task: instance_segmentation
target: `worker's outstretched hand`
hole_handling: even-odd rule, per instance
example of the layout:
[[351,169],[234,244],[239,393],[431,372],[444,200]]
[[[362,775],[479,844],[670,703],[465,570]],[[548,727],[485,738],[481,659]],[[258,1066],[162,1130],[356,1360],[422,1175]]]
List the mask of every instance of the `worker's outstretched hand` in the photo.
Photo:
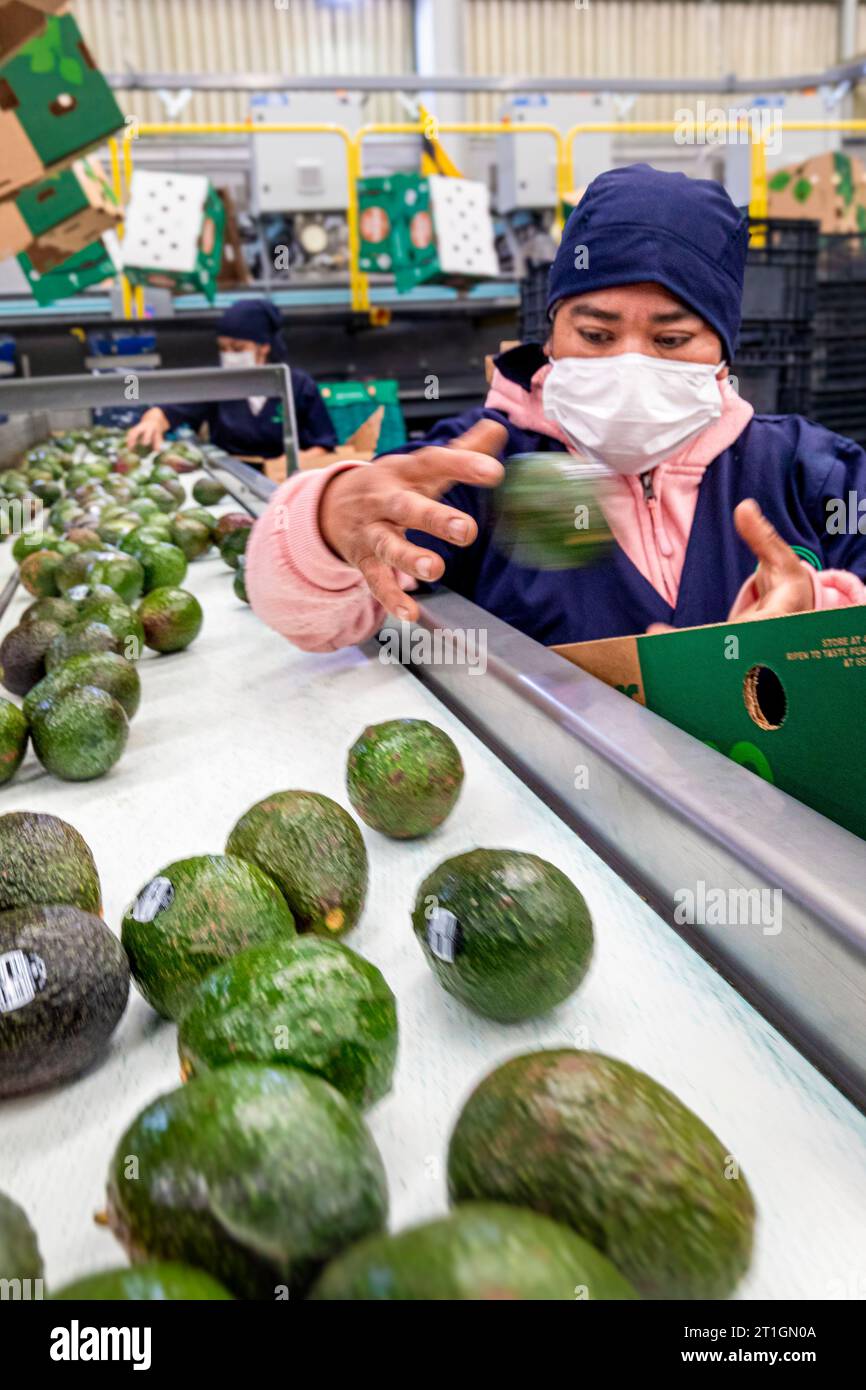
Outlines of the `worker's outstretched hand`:
[[744,621],[782,616],[811,610],[814,606],[812,581],[806,568],[793,550],[780,536],[754,500],[748,499],[740,503],[734,511],[734,522],[739,535],[757,557],[758,565],[754,577],[755,599],[746,609],[737,613],[736,621]]
[[128,431],[126,443],[128,448],[132,449],[137,445],[142,444],[154,451],[161,450],[164,444],[164,437],[169,425],[169,421],[161,409],[155,407],[148,410],[137,423]]
[[507,430],[494,421],[481,420],[465,434],[445,447],[429,446],[411,454],[386,457],[367,466],[339,472],[326,488],[319,511],[322,536],[334,552],[362,573],[370,588],[388,612],[409,621],[417,617],[417,604],[400,586],[393,571],[402,571],[422,581],[436,581],[444,572],[444,562],[436,552],[412,545],[404,533],[414,528],[461,547],[471,545],[478,533],[473,518],[436,500],[455,482],[491,488],[500,482],[505,473],[498,457],[507,444]]

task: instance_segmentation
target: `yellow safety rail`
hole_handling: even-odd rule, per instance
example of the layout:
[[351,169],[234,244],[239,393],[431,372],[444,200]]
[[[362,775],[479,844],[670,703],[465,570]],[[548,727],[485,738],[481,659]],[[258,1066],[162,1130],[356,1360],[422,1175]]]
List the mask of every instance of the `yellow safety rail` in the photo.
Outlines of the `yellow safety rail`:
[[[124,207],[126,203],[121,167],[120,149],[116,138],[110,138],[109,145],[113,190],[120,206]],[[125,274],[121,276],[122,306],[124,319],[129,320],[132,315],[132,298],[131,287],[128,279]],[[120,223],[117,230],[118,238],[122,241],[124,233],[124,225]]]
[[[358,270],[360,239],[357,181],[362,175],[364,141],[373,135],[424,135],[425,121],[371,124],[360,128],[354,136],[345,128],[333,123],[279,123],[255,125],[249,120],[242,122],[204,123],[142,123],[128,130],[123,140],[122,163],[125,186],[130,189],[133,167],[132,146],[134,139],[165,136],[259,135],[274,134],[332,134],[341,138],[346,148],[347,172],[347,209],[349,242],[351,301],[353,310],[370,312],[369,278]],[[597,134],[672,134],[683,131],[696,136],[706,131],[708,123],[674,121],[612,122],[584,123],[574,126],[565,134],[553,124],[537,123],[517,124],[504,120],[495,122],[437,122],[436,131],[443,134],[492,135],[547,134],[555,141],[557,152],[557,191],[560,204],[574,186],[574,146],[579,136]],[[753,140],[748,116],[740,117],[727,122],[727,133],[747,133],[753,148],[750,201],[750,211],[755,218],[767,216],[767,174],[764,136]],[[780,121],[774,131],[866,133],[866,119],[842,119],[822,121]],[[112,168],[116,192],[121,193],[120,166],[115,140],[111,142]],[[135,291],[135,308],[138,318],[144,316],[144,295],[141,286]],[[709,125],[716,140],[724,126],[713,121]],[[126,314],[130,288],[124,276],[124,310]]]

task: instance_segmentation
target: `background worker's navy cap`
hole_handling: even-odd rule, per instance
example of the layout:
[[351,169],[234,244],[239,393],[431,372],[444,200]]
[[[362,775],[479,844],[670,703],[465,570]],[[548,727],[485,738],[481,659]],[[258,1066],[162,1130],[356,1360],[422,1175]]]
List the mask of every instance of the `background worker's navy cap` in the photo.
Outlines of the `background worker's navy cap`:
[[564,299],[598,289],[647,282],[658,283],[699,314],[720,337],[726,361],[732,362],[740,326],[742,292],[748,242],[748,217],[736,207],[721,184],[679,173],[659,171],[644,163],[605,172],[592,181],[568,221],[549,279],[548,312]]

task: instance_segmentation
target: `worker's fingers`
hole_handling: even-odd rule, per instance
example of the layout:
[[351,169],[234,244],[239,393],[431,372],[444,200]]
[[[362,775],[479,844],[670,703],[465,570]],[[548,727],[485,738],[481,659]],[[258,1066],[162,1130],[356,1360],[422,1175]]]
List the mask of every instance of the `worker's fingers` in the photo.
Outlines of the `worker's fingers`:
[[405,457],[405,465],[401,470],[401,475],[411,487],[430,496],[438,495],[447,490],[452,483],[460,482],[475,486],[492,487],[500,483],[504,475],[502,464],[486,453],[468,451],[452,446],[445,447],[431,446]]
[[413,621],[418,615],[417,604],[401,587],[396,578],[392,567],[372,556],[368,556],[359,562],[358,567],[374,597],[380,602],[387,612],[395,615],[406,621]]
[[746,499],[739,504],[734,512],[734,521],[737,532],[755,555],[760,563],[782,573],[798,574],[800,569],[800,561],[792,549],[781,537],[753,499]]
[[477,525],[471,517],[457,509],[448,507],[416,492],[402,490],[394,493],[386,504],[385,519],[403,529],[419,530],[459,546],[470,545],[477,535]]
[[374,524],[367,528],[366,535],[376,558],[393,567],[426,582],[438,579],[444,571],[444,560],[433,551],[425,550],[410,543],[397,528],[386,524]]
[[508,431],[502,424],[486,418],[482,418],[460,437],[451,442],[448,447],[478,453],[487,454],[499,460],[508,443]]

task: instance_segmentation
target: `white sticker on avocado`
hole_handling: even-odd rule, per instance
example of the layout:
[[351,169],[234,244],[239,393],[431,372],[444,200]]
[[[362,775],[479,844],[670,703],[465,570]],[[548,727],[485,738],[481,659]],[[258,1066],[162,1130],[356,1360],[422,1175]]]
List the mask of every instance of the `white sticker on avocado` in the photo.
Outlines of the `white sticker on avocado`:
[[37,954],[15,949],[0,956],[0,1013],[9,1013],[22,1008],[31,1002],[46,985],[47,974],[44,962]]
[[153,921],[156,916],[170,906],[174,899],[175,893],[172,883],[167,877],[159,876],[149,882],[141,891],[136,900],[131,913],[134,920],[140,923],[147,923]]
[[455,915],[446,909],[436,908],[428,920],[426,935],[429,948],[438,959],[446,963],[454,963],[462,940],[462,933]]
[[67,598],[75,603],[80,602],[87,598],[91,591],[90,586],[86,584],[81,584],[67,591]]

